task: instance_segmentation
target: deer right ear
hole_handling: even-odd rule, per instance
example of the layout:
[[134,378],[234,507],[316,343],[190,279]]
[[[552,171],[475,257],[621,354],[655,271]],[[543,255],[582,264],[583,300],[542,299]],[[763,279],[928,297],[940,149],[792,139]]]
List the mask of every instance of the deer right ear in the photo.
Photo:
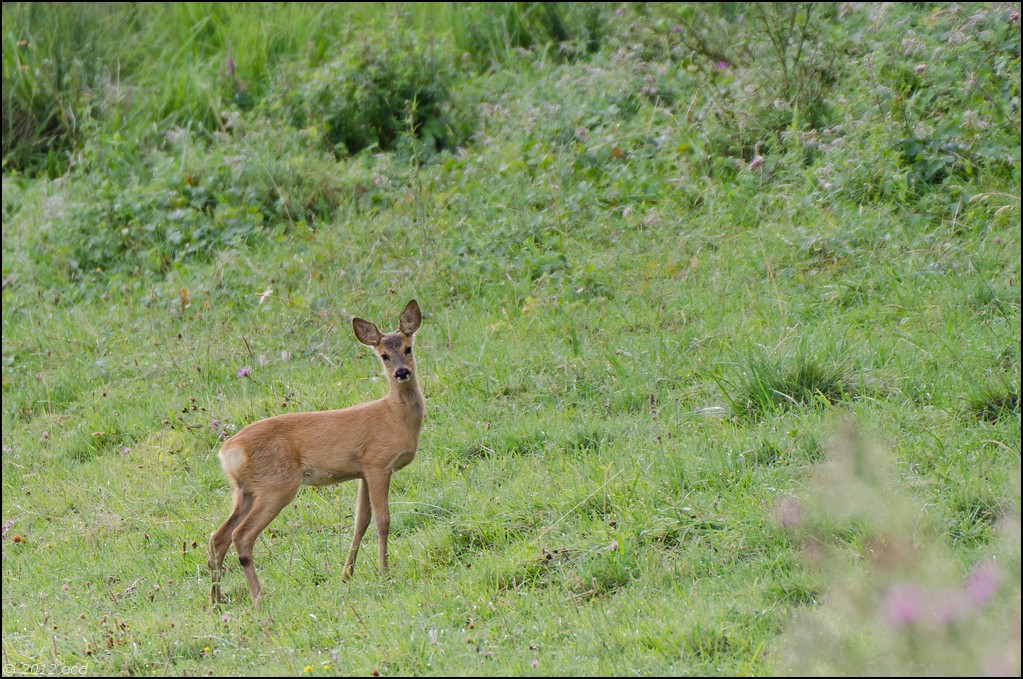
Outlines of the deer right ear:
[[399,318],[399,328],[402,333],[410,338],[418,329],[421,323],[421,312],[416,300],[413,299],[407,303]]
[[358,340],[363,344],[369,346],[378,346],[382,335],[375,324],[356,317],[352,319],[352,324],[354,332]]

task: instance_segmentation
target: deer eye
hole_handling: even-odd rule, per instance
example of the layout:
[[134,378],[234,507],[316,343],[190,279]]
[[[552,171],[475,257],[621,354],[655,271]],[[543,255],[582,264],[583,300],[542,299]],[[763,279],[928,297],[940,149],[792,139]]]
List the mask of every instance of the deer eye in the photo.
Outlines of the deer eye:
[[404,353],[409,356],[412,352],[412,348],[407,346]]
[[389,361],[389,357],[390,358],[388,354],[384,353],[385,354],[381,354],[381,356],[382,360],[387,361]]

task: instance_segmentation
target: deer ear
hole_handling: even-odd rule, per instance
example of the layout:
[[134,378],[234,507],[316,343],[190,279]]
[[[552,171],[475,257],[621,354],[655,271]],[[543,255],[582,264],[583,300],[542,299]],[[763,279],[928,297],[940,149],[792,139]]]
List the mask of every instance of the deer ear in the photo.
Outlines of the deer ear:
[[376,325],[357,317],[352,319],[352,324],[354,332],[358,340],[365,345],[370,346],[377,346],[381,338],[381,334]]
[[399,328],[402,333],[407,336],[413,335],[418,329],[421,323],[421,312],[416,300],[412,299],[406,306],[400,315],[399,324]]

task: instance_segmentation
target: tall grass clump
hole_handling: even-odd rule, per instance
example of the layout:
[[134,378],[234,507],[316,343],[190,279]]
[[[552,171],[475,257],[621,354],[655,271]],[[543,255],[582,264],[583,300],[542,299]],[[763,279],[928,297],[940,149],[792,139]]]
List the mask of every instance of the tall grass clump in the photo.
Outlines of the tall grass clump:
[[79,140],[82,122],[95,99],[106,93],[113,95],[120,85],[122,57],[126,64],[138,63],[138,53],[118,41],[109,40],[104,36],[115,35],[136,21],[140,11],[137,6],[106,3],[83,4],[70,11],[53,3],[4,3],[3,8],[3,168],[24,171],[39,166],[46,168],[55,176],[67,162],[67,155]]
[[780,661],[786,674],[820,676],[879,675],[1013,676],[1019,674],[1020,526],[1017,485],[1015,509],[998,517],[998,539],[967,562],[951,553],[920,501],[900,486],[898,469],[889,454],[866,441],[853,424],[844,424],[806,497],[784,499],[777,509],[777,520],[801,548],[804,562],[817,579],[822,593],[817,605],[800,609],[783,634]]
[[1020,413],[1019,386],[1006,383],[1000,384],[987,383],[978,388],[968,399],[969,410],[977,419],[994,422],[1004,417],[1010,417],[1014,416],[1019,419]]
[[777,411],[828,404],[854,397],[857,392],[855,384],[848,375],[850,357],[831,358],[826,356],[822,358],[811,350],[808,343],[803,340],[794,352],[769,351],[759,346],[749,347],[738,361],[740,373],[736,378],[714,377],[732,406],[734,414],[756,418]]
[[450,18],[454,46],[482,68],[496,67],[507,63],[518,54],[534,51],[557,60],[571,59],[597,52],[610,29],[608,25],[613,3],[525,2],[492,2],[488,3],[453,3]]
[[[62,173],[76,180],[54,187],[46,212],[75,215],[68,228],[50,229],[51,219],[31,234],[33,262],[65,281],[116,275],[164,274],[182,263],[206,261],[222,252],[305,229],[332,217],[341,204],[358,204],[380,193],[382,186],[358,177],[363,164],[334,162],[365,149],[431,154],[467,143],[475,129],[475,110],[457,96],[461,75],[445,45],[409,30],[400,39],[375,41],[377,27],[392,15],[383,8],[266,6],[266,14],[201,3],[189,5],[89,8],[75,21],[50,6],[3,9],[13,31],[46,33],[51,29],[92,36],[85,44],[76,44],[74,68],[62,66],[63,44],[5,41],[5,126],[5,160],[31,174],[44,166],[52,177]],[[54,108],[29,116],[18,99],[23,89],[33,95],[27,101]],[[407,27],[425,18],[399,12],[392,18]],[[360,26],[364,27],[359,44],[338,43]],[[131,32],[124,41],[100,41],[95,35]],[[147,43],[154,53],[130,52],[135,44]],[[51,78],[53,68],[70,74]],[[25,128],[31,118],[37,134]]]

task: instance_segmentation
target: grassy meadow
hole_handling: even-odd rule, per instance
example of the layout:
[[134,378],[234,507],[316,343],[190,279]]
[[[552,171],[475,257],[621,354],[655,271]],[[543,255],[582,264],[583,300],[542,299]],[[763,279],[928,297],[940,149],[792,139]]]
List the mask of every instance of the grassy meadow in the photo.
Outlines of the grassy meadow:
[[[1020,3],[302,3],[3,3],[3,675],[118,675],[1020,675]],[[390,578],[378,577],[372,524],[351,581],[339,578],[352,534],[356,483],[304,489],[257,540],[254,558],[265,592],[254,610],[233,549],[223,581],[227,604],[210,606],[206,544],[230,510],[230,488],[215,456],[220,442],[250,422],[273,414],[344,407],[384,395],[378,359],[351,332],[352,315],[392,330],[409,298],[424,310],[415,352],[428,407],[417,459],[391,480]]]

